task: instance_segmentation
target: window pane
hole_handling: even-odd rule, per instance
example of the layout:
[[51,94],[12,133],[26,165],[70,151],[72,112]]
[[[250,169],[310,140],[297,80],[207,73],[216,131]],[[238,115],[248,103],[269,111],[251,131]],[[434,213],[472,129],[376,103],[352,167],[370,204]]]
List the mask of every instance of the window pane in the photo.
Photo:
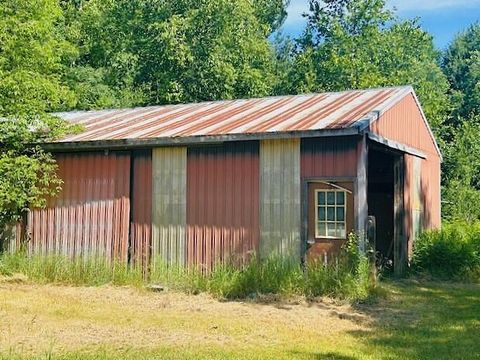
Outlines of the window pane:
[[329,192],[331,191],[327,192],[327,204],[330,205],[335,205],[335,192]]
[[337,201],[337,205],[344,205],[345,203],[345,193],[343,192],[337,192],[336,197]]
[[320,221],[324,221],[326,220],[326,216],[325,207],[321,206],[323,207],[318,207],[318,219],[316,219]]
[[328,223],[327,226],[327,235],[330,237],[336,237],[336,228],[335,223]]
[[319,222],[317,225],[317,232],[318,236],[323,237],[327,236],[326,235],[326,223],[324,222]]
[[337,223],[337,237],[344,238],[346,238],[346,234],[345,225],[342,223]]
[[335,207],[328,207],[327,210],[327,220],[330,221],[335,221]]
[[317,193],[317,199],[318,205],[324,205],[325,203],[325,192],[321,191]]
[[345,219],[345,208],[343,207],[337,207],[336,210],[336,220],[339,221],[344,221]]

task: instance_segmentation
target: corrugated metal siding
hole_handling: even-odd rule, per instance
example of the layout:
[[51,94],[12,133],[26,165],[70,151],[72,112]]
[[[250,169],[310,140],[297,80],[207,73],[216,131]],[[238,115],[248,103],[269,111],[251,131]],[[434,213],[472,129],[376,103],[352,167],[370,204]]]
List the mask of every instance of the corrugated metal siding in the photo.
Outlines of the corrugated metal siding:
[[439,159],[431,158],[433,159],[422,160],[421,169],[421,192],[423,200],[423,224],[426,229],[435,229],[441,227],[441,188],[440,184],[441,176],[441,164]]
[[189,148],[187,164],[187,252],[188,264],[196,266],[201,265],[209,269],[218,262],[229,260],[242,261],[250,257],[253,253],[258,251],[259,235],[259,155],[258,142],[242,142],[226,143],[222,146]]
[[416,103],[413,95],[409,94],[388,110],[376,121],[371,124],[371,131],[391,140],[399,142],[420,150],[428,155],[438,156],[434,141],[425,124],[420,111]]
[[168,137],[180,137],[237,134],[256,134],[260,133],[302,131],[325,129],[337,129],[355,126],[356,122],[375,112],[381,111],[395,101],[413,91],[411,86],[379,89],[357,90],[333,93],[270,97],[255,99],[210,102],[130,109],[61,113],[57,115],[71,122],[83,125],[85,129],[84,133],[68,136],[59,142],[125,139],[146,139]]
[[355,177],[357,174],[357,147],[358,139],[351,137],[323,137],[321,138],[305,138],[301,140],[301,175],[302,179],[316,177]]
[[144,269],[147,269],[150,260],[151,244],[152,201],[152,157],[150,149],[142,151],[135,151],[132,153],[131,200],[131,204],[130,245],[130,257],[132,264],[140,266]]
[[[394,140],[420,150],[426,154],[427,159],[422,161],[421,167],[422,171],[421,179],[422,197],[424,200],[424,216],[423,223],[426,228],[435,228],[440,226],[441,220],[440,212],[441,208],[440,197],[440,165],[441,159],[436,149],[434,141],[424,122],[420,111],[415,101],[414,96],[410,94],[400,101],[387,111],[375,122],[370,126],[372,131],[388,139]],[[413,166],[410,171],[409,177],[410,184],[413,184]],[[411,212],[411,207],[406,208],[407,213]],[[412,189],[405,189],[407,193],[411,193]]]
[[152,155],[153,171],[153,263],[158,263],[162,262],[168,264],[185,265],[186,248],[185,244],[186,238],[186,181],[187,151],[185,147],[155,148]]
[[0,231],[0,252],[4,251],[6,252],[13,253],[19,251],[21,248],[22,242],[24,239],[25,231],[24,227],[21,222],[14,225],[7,226],[4,230]]
[[64,181],[62,192],[55,198],[50,200],[47,209],[33,209],[29,214],[27,223],[30,240],[28,244],[29,253],[45,254],[50,253],[64,254],[73,257],[99,257],[110,259],[116,258],[122,260],[127,261],[129,217],[130,207],[129,195],[130,185],[130,157],[128,153],[112,152],[108,155],[97,153],[67,154],[57,154],[56,157],[59,168],[59,175]]
[[301,211],[300,207],[301,201],[300,172],[300,139],[290,139],[286,140],[265,140],[260,143],[260,214],[260,256],[267,256],[272,253],[300,257],[301,245],[300,233],[301,229]]

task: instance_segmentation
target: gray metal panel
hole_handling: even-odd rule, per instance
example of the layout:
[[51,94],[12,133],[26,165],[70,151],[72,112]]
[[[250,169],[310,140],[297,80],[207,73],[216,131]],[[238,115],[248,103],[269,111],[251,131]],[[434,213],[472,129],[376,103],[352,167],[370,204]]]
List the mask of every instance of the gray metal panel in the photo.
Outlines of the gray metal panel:
[[356,209],[355,214],[355,226],[357,234],[359,237],[359,246],[362,251],[366,251],[366,226],[368,218],[368,203],[367,199],[368,187],[367,177],[368,161],[368,147],[366,138],[364,135],[358,144],[357,153],[358,158],[357,163],[357,176],[354,205]]
[[153,265],[162,262],[168,264],[185,265],[186,249],[185,242],[186,236],[186,175],[187,153],[186,147],[166,147],[153,149],[152,156],[152,172],[153,176],[152,185],[153,186],[152,193],[153,198],[152,205],[152,240],[153,246],[152,251]]
[[271,140],[265,140],[260,143],[260,253],[263,258],[271,254],[277,254],[296,257],[300,260],[301,240],[301,218],[300,153],[300,139]]

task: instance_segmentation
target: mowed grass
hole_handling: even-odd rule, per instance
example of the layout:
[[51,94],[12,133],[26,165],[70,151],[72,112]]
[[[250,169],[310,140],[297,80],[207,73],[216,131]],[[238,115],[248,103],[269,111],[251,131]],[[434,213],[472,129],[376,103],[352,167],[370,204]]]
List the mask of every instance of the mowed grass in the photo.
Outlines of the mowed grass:
[[385,296],[375,303],[353,306],[328,300],[307,302],[301,299],[284,302],[238,301],[222,302],[205,295],[188,295],[174,292],[154,293],[132,287],[74,287],[0,282],[0,358],[11,359],[338,359],[480,359],[480,285],[418,282],[411,281],[383,283]]

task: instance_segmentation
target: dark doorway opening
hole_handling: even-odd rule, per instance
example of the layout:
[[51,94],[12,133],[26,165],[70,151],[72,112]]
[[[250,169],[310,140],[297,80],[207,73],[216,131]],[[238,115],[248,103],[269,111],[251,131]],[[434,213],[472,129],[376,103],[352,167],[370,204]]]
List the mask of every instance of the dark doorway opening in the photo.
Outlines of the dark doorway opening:
[[370,147],[368,157],[368,193],[367,197],[368,205],[368,214],[375,217],[376,227],[376,241],[375,248],[379,265],[385,270],[392,270],[395,256],[395,246],[394,242],[395,234],[395,173],[394,169],[395,155],[391,153]]

